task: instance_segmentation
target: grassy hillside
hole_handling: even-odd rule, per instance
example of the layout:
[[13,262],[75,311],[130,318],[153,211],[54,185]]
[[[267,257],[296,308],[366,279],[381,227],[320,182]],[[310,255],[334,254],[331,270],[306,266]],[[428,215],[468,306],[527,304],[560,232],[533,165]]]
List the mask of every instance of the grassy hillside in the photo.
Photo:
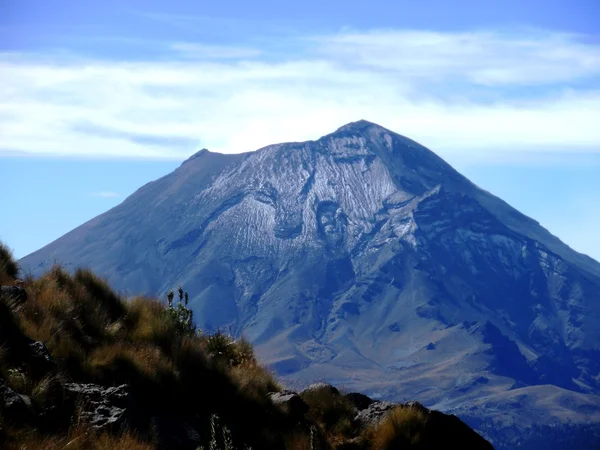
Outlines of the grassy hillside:
[[490,448],[486,442],[455,418],[426,410],[419,406],[395,406],[378,423],[357,426],[357,408],[348,398],[327,387],[318,387],[300,394],[282,392],[280,398],[290,398],[294,401],[274,401],[273,393],[283,391],[274,376],[257,362],[250,345],[242,340],[236,341],[221,333],[208,335],[194,330],[182,290],[169,308],[167,302],[149,298],[123,299],[102,280],[89,271],[80,269],[71,274],[57,266],[39,278],[18,279],[18,267],[6,246],[0,245],[0,284],[4,286],[0,298],[0,447],[10,449],[111,449],[197,448],[312,449],[345,448],[367,449],[418,448],[454,448],[457,443],[466,448]]

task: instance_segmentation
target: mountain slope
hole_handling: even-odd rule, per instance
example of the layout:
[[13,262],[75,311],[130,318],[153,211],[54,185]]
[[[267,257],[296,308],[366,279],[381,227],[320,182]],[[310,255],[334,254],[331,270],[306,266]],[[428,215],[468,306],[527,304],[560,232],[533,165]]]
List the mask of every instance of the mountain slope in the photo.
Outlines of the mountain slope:
[[[349,124],[316,141],[272,145],[252,153],[228,156],[201,150],[174,172],[140,189],[118,206],[20,261],[34,272],[44,270],[56,260],[72,266],[89,266],[126,292],[134,286],[146,293],[162,293],[180,282],[192,294],[191,303],[200,327],[211,329],[227,327],[254,342],[261,357],[291,382],[304,383],[320,378],[387,398],[412,398],[465,415],[494,415],[492,405],[507,405],[511,422],[552,406],[539,406],[541,397],[553,398],[567,406],[549,415],[548,422],[600,420],[600,264],[570,249],[537,223],[467,180],[432,152],[413,141],[367,121]],[[528,400],[528,408],[518,408],[513,395],[516,389]],[[469,402],[478,399],[477,411],[469,410]]]

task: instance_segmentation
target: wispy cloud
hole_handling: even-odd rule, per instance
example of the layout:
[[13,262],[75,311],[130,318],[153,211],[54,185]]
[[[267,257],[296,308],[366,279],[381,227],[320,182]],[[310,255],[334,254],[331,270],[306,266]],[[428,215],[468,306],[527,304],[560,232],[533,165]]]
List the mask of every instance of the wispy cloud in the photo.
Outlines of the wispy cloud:
[[350,33],[323,37],[319,39],[322,44],[321,50],[330,58],[353,62],[357,65],[378,69],[392,70],[406,77],[439,81],[457,80],[482,85],[534,85],[573,81],[600,76],[600,45],[586,42],[585,37],[580,35],[532,30],[520,33],[508,32],[503,33],[482,31],[478,32],[448,33],[425,31],[390,30],[365,33]]
[[233,59],[252,58],[258,56],[262,53],[261,50],[247,47],[235,47],[219,45],[208,45],[196,43],[183,42],[173,43],[171,47],[174,51],[178,52],[184,57],[192,59]]
[[224,152],[242,152],[280,141],[314,139],[344,124],[364,117],[419,141],[442,154],[463,154],[470,158],[514,158],[518,152],[600,152],[600,45],[584,36],[528,30],[513,33],[481,32],[463,33],[443,33],[423,31],[378,30],[362,33],[344,33],[326,36],[308,36],[278,45],[295,47],[294,58],[264,49],[194,43],[170,43],[173,58],[130,62],[95,59],[90,57],[45,59],[26,54],[0,54],[0,151],[41,155],[182,159],[201,147]]
[[120,197],[120,194],[116,192],[110,191],[100,191],[96,192],[93,192],[89,194],[90,197],[105,198],[116,198]]

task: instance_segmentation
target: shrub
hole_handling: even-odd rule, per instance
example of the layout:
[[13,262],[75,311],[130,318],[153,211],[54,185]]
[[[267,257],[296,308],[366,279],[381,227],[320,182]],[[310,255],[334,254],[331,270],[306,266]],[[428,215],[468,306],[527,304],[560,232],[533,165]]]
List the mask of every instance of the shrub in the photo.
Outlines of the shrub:
[[241,338],[240,340],[234,341],[232,351],[233,349],[232,366],[245,365],[256,365],[257,363],[252,345],[245,338]]
[[234,342],[232,337],[220,331],[218,331],[205,337],[205,347],[207,352],[215,362],[227,365],[233,365],[236,360],[236,351],[234,347]]
[[188,293],[183,291],[183,289],[180,285],[177,290],[178,292],[179,300],[176,306],[173,303],[173,299],[174,295],[173,291],[169,291],[167,295],[168,307],[168,312],[175,324],[180,334],[195,334],[196,328],[193,322],[193,311],[188,306],[189,298]]
[[31,389],[31,380],[23,370],[19,368],[11,368],[6,371],[6,379],[7,383],[11,388],[17,392],[22,393],[28,393]]
[[202,336],[206,351],[214,362],[229,367],[235,367],[243,365],[247,366],[256,365],[257,363],[252,345],[246,339],[242,338],[236,341],[233,337],[218,330],[216,332]]

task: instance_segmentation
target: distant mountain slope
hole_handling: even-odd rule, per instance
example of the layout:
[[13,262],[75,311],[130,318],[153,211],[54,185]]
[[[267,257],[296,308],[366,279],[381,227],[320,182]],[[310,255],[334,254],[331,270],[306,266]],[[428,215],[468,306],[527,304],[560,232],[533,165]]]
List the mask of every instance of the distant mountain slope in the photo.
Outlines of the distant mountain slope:
[[[370,122],[360,121],[346,125],[316,141],[271,145],[255,152],[238,155],[221,155],[202,150],[167,176],[145,186],[116,207],[23,259],[20,264],[38,273],[57,260],[73,267],[85,265],[106,276],[116,288],[159,294],[180,283],[193,295],[191,300],[199,326],[211,329],[226,327],[254,342],[261,357],[290,381],[302,384],[319,378],[382,397],[416,399],[466,417],[496,417],[499,408],[511,417],[498,426],[531,425],[520,417],[544,417],[547,423],[600,421],[600,263],[570,249],[540,225],[466,179],[427,148]],[[479,407],[470,410],[475,398]]]

